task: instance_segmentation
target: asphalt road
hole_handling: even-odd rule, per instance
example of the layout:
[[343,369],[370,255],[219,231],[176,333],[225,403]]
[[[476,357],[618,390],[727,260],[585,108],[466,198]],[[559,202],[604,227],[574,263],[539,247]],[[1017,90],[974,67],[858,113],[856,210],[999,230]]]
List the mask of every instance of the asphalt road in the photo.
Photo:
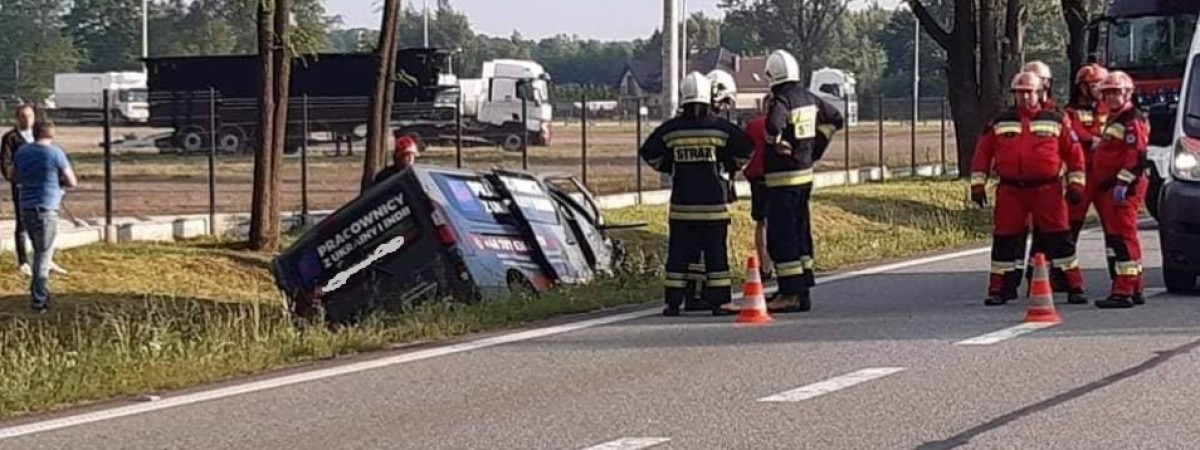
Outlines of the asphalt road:
[[[1195,413],[1200,397],[1200,313],[1200,298],[1162,294],[1157,235],[1151,228],[1142,234],[1150,296],[1147,305],[1130,310],[1105,310],[1057,301],[1065,323],[985,345],[960,345],[963,341],[1021,325],[1026,306],[1024,299],[1001,308],[981,305],[989,259],[985,252],[821,284],[815,292],[815,308],[811,313],[779,315],[769,327],[737,327],[730,319],[699,314],[672,319],[653,315],[522,340],[520,336],[478,348],[452,347],[439,357],[439,350],[393,355],[394,364],[267,389],[109,418],[104,411],[66,419],[80,424],[33,433],[30,426],[61,426],[66,422],[0,423],[0,438],[17,430],[29,433],[0,439],[2,449],[376,449],[725,449],[1156,448],[1195,448],[1200,439],[1200,422]],[[1093,300],[1108,293],[1100,235],[1084,235],[1081,254]],[[203,395],[200,391],[141,404],[152,405]]]

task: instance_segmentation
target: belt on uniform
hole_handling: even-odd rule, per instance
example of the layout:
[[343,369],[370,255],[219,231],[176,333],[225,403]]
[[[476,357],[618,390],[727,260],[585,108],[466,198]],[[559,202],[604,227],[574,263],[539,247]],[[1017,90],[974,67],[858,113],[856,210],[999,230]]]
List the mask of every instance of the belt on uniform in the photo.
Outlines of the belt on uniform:
[[1059,184],[1062,182],[1061,178],[1052,178],[1054,179],[1031,180],[1023,180],[1001,179],[998,184],[1002,186],[1012,187],[1025,189],[1030,188],[1036,188],[1054,184]]

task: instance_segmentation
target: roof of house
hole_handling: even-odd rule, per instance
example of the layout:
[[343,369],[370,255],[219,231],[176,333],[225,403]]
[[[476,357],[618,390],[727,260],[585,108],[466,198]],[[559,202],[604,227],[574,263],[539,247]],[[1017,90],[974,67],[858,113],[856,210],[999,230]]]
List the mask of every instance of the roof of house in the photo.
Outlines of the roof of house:
[[[740,92],[769,92],[769,82],[761,75],[765,67],[765,57],[742,57],[724,48],[715,48],[694,53],[690,56],[687,69],[707,73],[718,68],[730,72],[734,77]],[[647,92],[661,92],[663,83],[661,57],[654,55],[629,61],[626,66],[626,71],[631,72],[640,87]]]

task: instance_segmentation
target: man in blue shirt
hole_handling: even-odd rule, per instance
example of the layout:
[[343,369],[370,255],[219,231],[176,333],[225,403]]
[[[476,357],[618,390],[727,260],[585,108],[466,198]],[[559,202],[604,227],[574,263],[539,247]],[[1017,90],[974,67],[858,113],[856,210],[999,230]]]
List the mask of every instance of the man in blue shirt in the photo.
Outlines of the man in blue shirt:
[[31,289],[31,306],[41,313],[48,309],[51,298],[48,288],[48,281],[57,230],[58,212],[64,193],[63,187],[77,187],[77,179],[63,150],[53,145],[54,125],[44,122],[36,122],[33,128],[35,142],[22,145],[14,155],[13,180],[19,184],[21,210],[20,217],[33,245],[33,260]]

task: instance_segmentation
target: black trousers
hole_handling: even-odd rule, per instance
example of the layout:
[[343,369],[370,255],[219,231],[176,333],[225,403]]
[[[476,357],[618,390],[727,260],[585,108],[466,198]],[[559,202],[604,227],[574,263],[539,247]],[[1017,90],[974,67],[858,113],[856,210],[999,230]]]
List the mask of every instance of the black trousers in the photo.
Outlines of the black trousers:
[[10,183],[12,196],[12,201],[14,208],[14,221],[15,225],[14,240],[14,246],[19,265],[23,265],[29,262],[24,243],[27,235],[24,225],[20,217],[21,210],[20,203],[20,194],[18,185],[14,183]]
[[814,264],[814,245],[812,236],[810,203],[812,184],[800,186],[776,187],[768,188],[768,197],[770,205],[768,216],[767,241],[769,254],[774,262],[780,295],[793,295],[808,296],[809,288],[815,285]]
[[706,281],[704,291],[705,303],[715,307],[731,302],[732,275],[729,268],[727,244],[729,221],[694,221],[670,220],[669,228],[668,253],[664,286],[665,303],[672,306],[681,306],[685,299],[689,275],[689,267],[703,254]]

